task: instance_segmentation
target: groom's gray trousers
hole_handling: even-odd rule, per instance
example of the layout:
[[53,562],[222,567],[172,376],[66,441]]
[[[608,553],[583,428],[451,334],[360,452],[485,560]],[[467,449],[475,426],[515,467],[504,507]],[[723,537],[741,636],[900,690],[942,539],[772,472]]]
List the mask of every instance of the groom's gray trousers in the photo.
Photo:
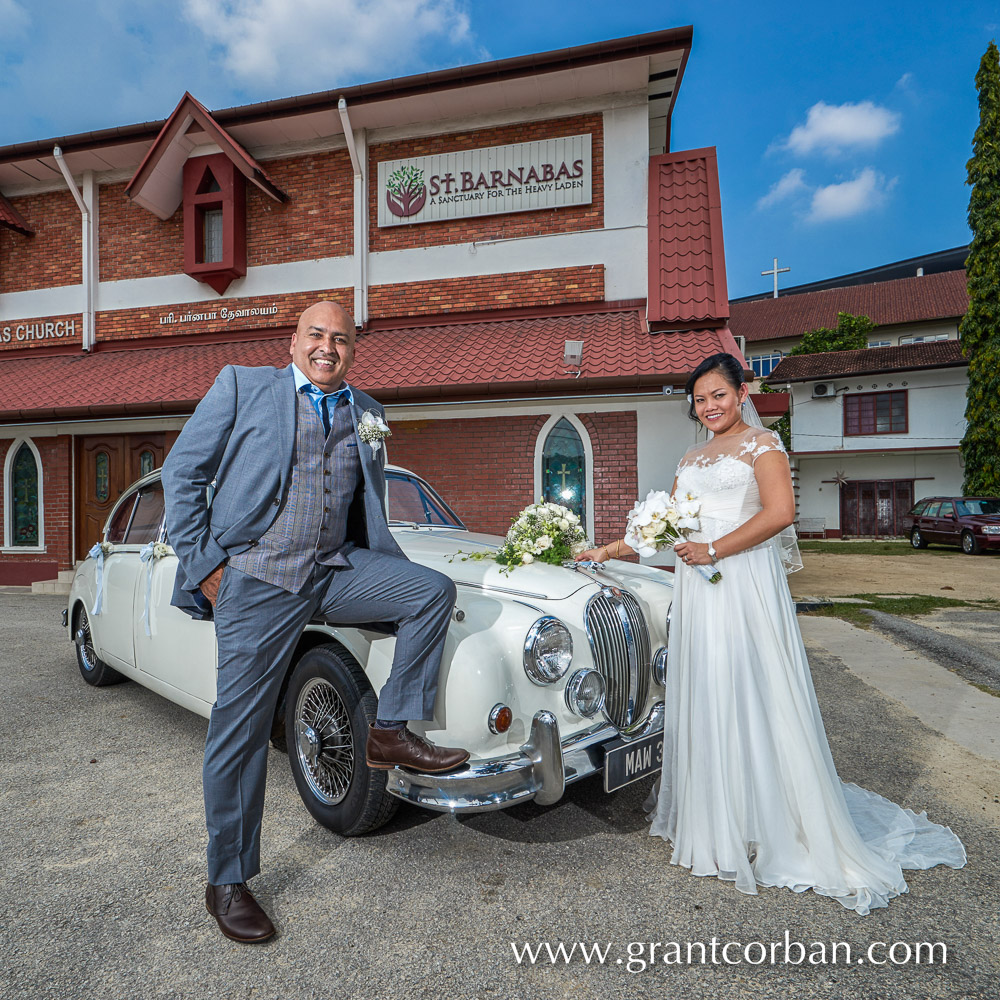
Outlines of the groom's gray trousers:
[[259,872],[259,847],[269,741],[275,708],[287,666],[306,622],[316,617],[338,624],[394,622],[398,625],[394,659],[390,674],[379,695],[378,714],[382,719],[429,720],[433,715],[439,665],[455,597],[455,584],[444,575],[400,557],[357,547],[345,553],[349,566],[334,567],[317,564],[303,589],[297,595],[226,566],[214,608],[218,654],[217,699],[212,711],[206,744],[203,778],[208,832],[208,878],[213,885],[247,881]]

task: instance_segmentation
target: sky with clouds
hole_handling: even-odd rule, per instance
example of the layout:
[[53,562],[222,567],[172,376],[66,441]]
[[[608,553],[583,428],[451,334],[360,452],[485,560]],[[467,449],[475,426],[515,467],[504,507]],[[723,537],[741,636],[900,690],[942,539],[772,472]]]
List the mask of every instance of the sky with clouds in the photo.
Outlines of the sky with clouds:
[[785,287],[967,243],[965,168],[977,119],[974,75],[989,40],[1000,35],[1000,5],[972,0],[955,4],[908,2],[750,5],[741,0],[630,0],[626,3],[581,0],[253,0],[91,0],[0,0],[0,146],[167,117],[186,89],[213,109],[690,24],[695,41],[673,119],[672,148],[718,147],[729,290],[732,297],[768,290],[772,278],[759,276],[775,256],[792,271],[780,277]]

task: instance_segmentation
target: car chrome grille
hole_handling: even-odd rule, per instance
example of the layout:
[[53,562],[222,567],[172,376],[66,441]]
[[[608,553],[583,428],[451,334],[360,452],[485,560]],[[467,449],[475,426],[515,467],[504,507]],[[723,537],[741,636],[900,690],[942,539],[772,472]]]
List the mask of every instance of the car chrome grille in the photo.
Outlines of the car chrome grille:
[[604,677],[607,689],[605,709],[609,718],[621,730],[637,722],[648,698],[651,672],[651,648],[649,632],[644,616],[635,598],[626,591],[606,587],[587,602],[585,621],[595,667]]

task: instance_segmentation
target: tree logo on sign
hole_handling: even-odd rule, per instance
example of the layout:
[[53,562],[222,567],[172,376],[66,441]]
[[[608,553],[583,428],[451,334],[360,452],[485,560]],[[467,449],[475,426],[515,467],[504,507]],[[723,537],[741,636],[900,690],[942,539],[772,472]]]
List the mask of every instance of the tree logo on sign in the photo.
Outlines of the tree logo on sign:
[[389,209],[396,217],[407,218],[414,215],[422,209],[426,201],[427,191],[422,170],[414,166],[407,165],[397,169],[390,174],[386,182],[386,201]]

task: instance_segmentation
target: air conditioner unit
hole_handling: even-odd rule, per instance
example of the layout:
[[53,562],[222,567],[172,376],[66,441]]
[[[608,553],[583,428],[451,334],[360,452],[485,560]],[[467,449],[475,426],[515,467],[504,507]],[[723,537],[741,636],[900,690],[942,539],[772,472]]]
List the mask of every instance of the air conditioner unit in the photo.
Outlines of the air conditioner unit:
[[826,382],[818,382],[813,384],[812,393],[812,398],[833,398],[836,394],[836,389],[834,383]]

